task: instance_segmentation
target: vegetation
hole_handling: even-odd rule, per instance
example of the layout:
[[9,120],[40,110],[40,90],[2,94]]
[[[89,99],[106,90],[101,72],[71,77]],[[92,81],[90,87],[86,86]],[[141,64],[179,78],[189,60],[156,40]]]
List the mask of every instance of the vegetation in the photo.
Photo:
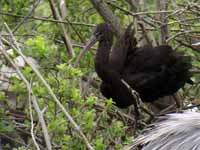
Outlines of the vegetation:
[[[91,35],[93,26],[104,21],[107,16],[102,14],[93,3],[100,0],[86,0],[82,1],[70,0],[28,1],[30,0],[0,0],[0,23],[1,33],[0,40],[0,67],[1,65],[0,74],[0,114],[0,147],[7,149],[24,150],[47,149],[76,150],[93,149],[97,150],[112,149],[121,149],[130,144],[136,135],[141,134],[141,130],[150,122],[155,121],[148,114],[142,111],[142,116],[138,122],[136,128],[136,123],[132,107],[125,110],[118,109],[113,103],[111,99],[105,99],[100,93],[98,88],[100,79],[95,75],[93,59],[94,60],[96,46],[85,54],[80,61],[79,65],[75,67],[74,64],[80,52]],[[117,19],[120,20],[121,28],[134,21],[135,25],[137,38],[140,42],[140,45],[151,44],[154,46],[168,43],[178,51],[183,51],[188,55],[192,57],[193,71],[194,74],[192,80],[196,83],[192,86],[187,84],[179,93],[181,100],[184,100],[183,108],[199,110],[200,96],[199,76],[200,68],[200,20],[199,16],[200,4],[197,0],[172,0],[166,3],[150,0],[131,3],[131,0],[108,1],[104,3],[110,11],[111,9]],[[156,111],[148,104],[146,105],[154,112]],[[158,110],[162,114],[169,112]]]

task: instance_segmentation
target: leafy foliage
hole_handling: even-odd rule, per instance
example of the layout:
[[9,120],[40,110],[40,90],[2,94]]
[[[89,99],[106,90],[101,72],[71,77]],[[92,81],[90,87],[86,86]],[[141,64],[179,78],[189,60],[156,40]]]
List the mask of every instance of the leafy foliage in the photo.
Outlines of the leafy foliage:
[[[129,110],[120,110],[115,107],[111,99],[106,100],[100,94],[98,89],[99,79],[95,76],[94,71],[93,63],[95,51],[93,49],[84,56],[80,63],[79,68],[76,68],[72,65],[77,58],[69,59],[65,45],[63,42],[63,32],[57,24],[51,20],[52,13],[48,1],[42,1],[25,22],[18,28],[14,34],[20,44],[24,54],[35,59],[38,64],[38,68],[60,101],[73,117],[84,133],[96,150],[113,149],[119,149],[132,142],[132,138],[134,130],[134,121],[130,119]],[[8,149],[11,147],[16,150],[35,149],[30,132],[31,128],[31,124],[29,104],[29,94],[26,86],[16,74],[10,78],[10,85],[7,89],[0,92],[0,139],[4,139],[8,135],[12,139],[16,139],[18,142],[11,140],[8,143]],[[30,66],[26,65],[20,68],[27,79],[31,83],[34,94],[37,98],[40,107],[43,111],[45,119],[51,139],[53,149],[72,150],[82,150],[87,149],[83,140],[74,129],[70,122],[66,118],[57,105],[52,99],[46,88],[37,77]],[[89,0],[80,1],[68,0],[67,3],[68,16],[66,22],[70,21],[70,23],[64,25],[72,41],[76,56],[78,55],[91,33],[93,25],[97,24],[103,21],[102,17],[96,12]],[[7,12],[22,16],[14,17],[11,15],[1,15],[0,24],[7,23],[13,30],[30,10],[33,1],[23,0],[2,0],[0,2],[1,8],[0,12]],[[192,88],[186,88],[182,95],[187,99],[186,103],[190,104],[200,102],[200,86],[195,86]],[[171,44],[175,47],[193,57],[193,62],[194,68],[200,68],[199,57],[199,52],[196,52],[190,48],[184,46],[180,46],[177,42],[172,41]],[[37,141],[40,145],[45,146],[43,140],[42,133],[36,112],[32,109],[35,134]],[[123,24],[129,24],[133,17],[126,14],[119,9],[110,6],[115,14],[118,16]],[[123,1],[115,1],[116,5],[126,10],[132,10],[127,2]],[[155,30],[152,32],[157,42],[161,36],[159,30],[159,21],[157,25],[155,22]],[[176,35],[176,31],[180,29],[180,23],[170,23],[170,29],[172,29],[172,35]],[[149,6],[148,10],[151,11],[155,8],[155,1],[150,0],[146,1]],[[10,113],[13,109],[19,111],[22,118],[19,119],[17,115]],[[193,81],[198,82],[200,78],[200,75],[193,76]],[[173,16],[169,19],[169,23],[177,20],[177,16]],[[194,21],[193,29],[196,30],[195,25],[199,25],[199,21]],[[32,16],[42,17],[44,19],[34,19]],[[138,6],[140,11],[148,9]],[[181,1],[177,1],[180,6],[185,4]],[[13,59],[19,56],[15,53]],[[92,84],[91,80],[95,82],[96,86]],[[190,14],[186,17],[195,17]],[[6,47],[10,50],[10,45]],[[170,4],[169,8],[173,7]],[[3,57],[0,56],[4,62]],[[32,145],[27,148],[29,144]]]

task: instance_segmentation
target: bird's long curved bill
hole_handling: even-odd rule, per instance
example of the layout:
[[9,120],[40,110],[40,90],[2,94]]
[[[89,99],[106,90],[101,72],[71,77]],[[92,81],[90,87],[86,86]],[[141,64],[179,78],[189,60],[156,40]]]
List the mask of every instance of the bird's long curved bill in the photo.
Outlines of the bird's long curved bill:
[[78,56],[76,61],[75,62],[74,66],[77,66],[78,65],[80,61],[83,56],[87,51],[89,49],[97,42],[97,40],[96,36],[93,35],[89,40],[83,49],[80,53],[79,56]]

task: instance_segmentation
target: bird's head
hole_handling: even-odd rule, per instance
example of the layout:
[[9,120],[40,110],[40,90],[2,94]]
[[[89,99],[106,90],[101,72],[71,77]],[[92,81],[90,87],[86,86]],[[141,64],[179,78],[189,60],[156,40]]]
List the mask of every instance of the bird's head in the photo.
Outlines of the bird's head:
[[102,23],[98,25],[93,29],[93,37],[91,37],[95,39],[95,43],[97,41],[103,41],[112,40],[114,34],[114,30],[113,29],[109,23]]
[[102,42],[108,42],[109,44],[112,43],[113,39],[114,31],[110,24],[108,23],[100,23],[102,24],[98,24],[93,30],[93,34],[83,49],[80,53],[78,57],[76,63],[75,61],[75,65],[76,67],[79,62],[81,58],[87,50],[91,48],[97,41]]
[[114,31],[109,23],[100,23],[102,24],[98,24],[93,30],[93,33],[91,37],[87,43],[85,47],[85,48],[89,49],[92,46],[98,41],[100,42],[104,41],[105,43],[105,41],[112,42],[113,37],[114,33]]

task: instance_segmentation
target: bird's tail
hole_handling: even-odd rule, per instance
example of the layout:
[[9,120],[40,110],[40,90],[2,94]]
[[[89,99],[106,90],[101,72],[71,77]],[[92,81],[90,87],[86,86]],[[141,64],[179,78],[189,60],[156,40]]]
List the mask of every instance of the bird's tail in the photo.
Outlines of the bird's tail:
[[191,57],[189,56],[184,56],[182,53],[178,52],[173,52],[175,53],[171,53],[171,57],[168,58],[170,58],[169,62],[169,66],[167,71],[169,75],[174,76],[174,78],[178,83],[183,84],[187,82],[191,83],[190,80],[191,82],[190,78],[192,75],[189,70],[192,68],[191,59]]
[[190,56],[186,56],[182,53],[178,52],[173,52],[169,58],[170,58],[169,63],[170,61],[169,65],[173,65],[174,66],[173,68],[175,72],[180,72],[187,71],[192,67],[191,62],[191,58]]
[[145,134],[137,138],[134,142],[128,149],[131,150],[135,150],[137,146],[138,147],[142,147],[142,150],[199,150],[200,148],[200,113],[194,112],[187,112],[183,113],[178,113],[170,114],[166,116],[164,121],[159,122],[152,125]]

